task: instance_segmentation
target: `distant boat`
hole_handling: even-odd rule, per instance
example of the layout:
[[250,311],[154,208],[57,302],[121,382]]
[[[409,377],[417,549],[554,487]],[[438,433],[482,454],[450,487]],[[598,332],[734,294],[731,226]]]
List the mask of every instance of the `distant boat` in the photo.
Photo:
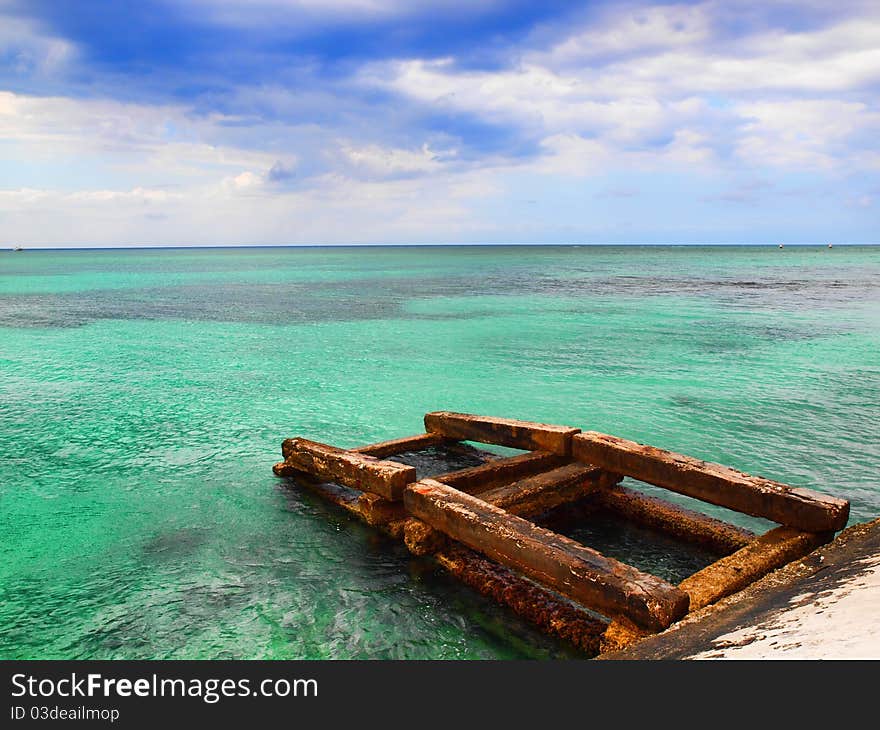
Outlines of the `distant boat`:
[[783,244],[779,244],[778,248],[783,250],[784,246]]
[[828,246],[829,250],[831,248],[833,248],[833,244],[829,243]]
[[13,251],[21,251],[23,250],[21,246],[15,246],[13,249]]

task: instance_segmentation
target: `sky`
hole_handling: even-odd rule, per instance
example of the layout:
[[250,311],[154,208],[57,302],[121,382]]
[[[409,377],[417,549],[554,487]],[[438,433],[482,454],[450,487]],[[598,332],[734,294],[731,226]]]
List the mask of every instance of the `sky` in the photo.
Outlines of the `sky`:
[[504,243],[880,243],[880,3],[875,0],[728,0],[668,3],[465,0],[0,0],[0,247]]

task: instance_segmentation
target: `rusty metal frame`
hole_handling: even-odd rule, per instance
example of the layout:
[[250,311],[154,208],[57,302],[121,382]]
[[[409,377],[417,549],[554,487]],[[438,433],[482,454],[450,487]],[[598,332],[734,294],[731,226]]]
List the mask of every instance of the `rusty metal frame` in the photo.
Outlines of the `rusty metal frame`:
[[[286,439],[281,450],[286,460],[274,466],[276,475],[292,477],[366,522],[405,542],[414,555],[432,555],[439,564],[469,584],[503,602],[544,628],[591,652],[618,649],[742,589],[759,578],[831,540],[848,516],[848,503],[675,454],[575,428],[436,411],[425,416],[425,434],[343,450],[303,439]],[[610,558],[527,520],[538,515],[586,499],[633,522],[687,541],[698,541],[722,557],[674,586],[657,577]],[[771,514],[778,520],[788,517],[787,505],[794,502],[791,521],[813,530],[783,524],[759,535],[619,485],[624,475],[651,482],[650,459],[670,461],[652,483],[717,504],[744,499],[751,515],[761,511],[762,500],[773,499]],[[525,449],[525,454],[486,461],[483,465],[416,481],[414,470],[383,458],[465,441]],[[693,472],[723,479],[721,499],[704,484],[695,495],[690,479]],[[549,554],[536,559],[529,547],[512,557],[509,548],[523,542]],[[669,463],[677,469],[683,463],[687,478],[667,474]],[[592,614],[572,613],[566,602],[573,601]],[[805,524],[800,503],[807,500],[810,521]],[[575,579],[559,578],[574,565]],[[554,572],[553,558],[561,560],[563,569]],[[468,525],[460,520],[462,510],[470,513]],[[586,585],[598,581],[602,590]],[[773,490],[768,499],[760,490]]]

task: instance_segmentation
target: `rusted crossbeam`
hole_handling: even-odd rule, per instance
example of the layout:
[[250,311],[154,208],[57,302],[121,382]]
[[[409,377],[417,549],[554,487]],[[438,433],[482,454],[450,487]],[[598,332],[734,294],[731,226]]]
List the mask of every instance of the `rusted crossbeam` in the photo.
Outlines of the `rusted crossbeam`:
[[744,588],[770,572],[792,561],[802,557],[833,538],[834,532],[814,533],[783,526],[771,530],[754,540],[738,551],[715,562],[681,582],[679,587],[690,596],[690,610],[693,611],[715,602]]
[[508,606],[518,615],[530,621],[546,632],[557,635],[593,657],[600,651],[600,643],[608,628],[608,623],[555,592],[459,544],[451,544],[434,555],[434,559],[449,573],[480,593]]
[[380,458],[412,451],[419,451],[431,447],[454,443],[454,441],[446,438],[440,434],[432,433],[424,433],[417,435],[375,443],[351,449],[354,452]]
[[585,432],[572,436],[572,455],[576,460],[595,465],[714,504],[810,532],[836,531],[845,527],[849,514],[849,502],[802,488],[798,488],[683,455],[596,432]]
[[372,456],[357,453],[301,438],[284,441],[283,451],[286,466],[329,481],[333,481],[348,487],[375,494],[393,501],[400,500],[405,486],[416,480],[416,468],[395,462],[379,460]]
[[474,441],[526,450],[542,450],[565,456],[570,453],[571,437],[581,430],[576,428],[509,419],[480,416],[469,414],[442,411],[425,414],[424,421],[426,431],[439,434],[452,439]]
[[639,525],[662,532],[684,541],[701,545],[721,555],[727,555],[743,547],[757,536],[752,532],[698,512],[684,508],[653,496],[625,487],[619,486],[598,492],[595,498],[598,504],[612,512]]
[[509,484],[491,489],[480,493],[480,498],[512,514],[524,517],[535,516],[566,503],[573,502],[610,486],[618,480],[618,476],[594,466],[574,463],[566,465],[519,480]]
[[621,616],[648,630],[662,630],[687,612],[688,598],[685,593],[659,578],[642,572],[561,535],[552,532],[442,483],[427,479],[409,485],[404,492],[404,504],[408,512],[438,530],[508,567],[516,569],[589,608],[611,618]]
[[431,478],[465,492],[475,494],[503,485],[508,484],[519,479],[553,469],[565,463],[565,459],[552,453],[544,451],[536,451],[507,458],[503,458],[487,462],[481,465],[433,476]]

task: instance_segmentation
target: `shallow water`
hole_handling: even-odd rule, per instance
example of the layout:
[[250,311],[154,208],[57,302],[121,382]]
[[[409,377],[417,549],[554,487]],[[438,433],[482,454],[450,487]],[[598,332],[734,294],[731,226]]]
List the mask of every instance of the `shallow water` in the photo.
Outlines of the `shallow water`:
[[[504,611],[408,557],[404,549],[308,494],[289,490],[270,473],[284,437],[302,435],[346,447],[416,433],[426,410],[448,409],[569,424],[643,441],[851,499],[853,523],[880,515],[880,247],[503,247],[1,252],[0,260],[0,657],[154,658],[468,658],[572,656],[570,649],[542,637]],[[707,508],[746,527],[765,527],[758,520]]]

